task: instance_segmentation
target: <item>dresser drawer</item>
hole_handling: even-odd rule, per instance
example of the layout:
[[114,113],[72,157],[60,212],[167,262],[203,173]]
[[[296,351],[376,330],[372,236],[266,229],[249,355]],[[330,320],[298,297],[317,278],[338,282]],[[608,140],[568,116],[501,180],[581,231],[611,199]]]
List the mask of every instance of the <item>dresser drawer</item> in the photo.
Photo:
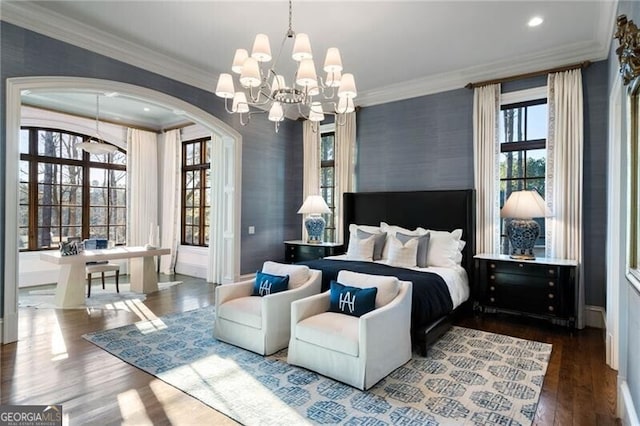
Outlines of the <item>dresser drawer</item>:
[[558,287],[558,279],[555,277],[549,277],[534,275],[529,275],[500,272],[489,272],[487,279],[489,284],[495,283],[499,285],[512,286],[516,287],[523,286],[533,287],[542,290],[547,289],[555,292]]
[[489,286],[485,303],[488,307],[497,307],[510,310],[535,314],[551,316],[555,316],[563,314],[561,307],[561,298],[553,291],[541,291],[539,287],[501,285]]
[[557,277],[560,272],[558,266],[536,264],[524,262],[509,262],[489,261],[487,267],[489,273],[494,272],[498,272],[531,276],[550,277]]

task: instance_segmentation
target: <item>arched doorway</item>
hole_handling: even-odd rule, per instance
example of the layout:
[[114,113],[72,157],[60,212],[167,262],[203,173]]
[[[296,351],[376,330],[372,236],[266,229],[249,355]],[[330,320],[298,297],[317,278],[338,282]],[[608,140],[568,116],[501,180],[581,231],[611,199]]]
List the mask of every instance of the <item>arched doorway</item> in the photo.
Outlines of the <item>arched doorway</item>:
[[220,137],[225,148],[220,151],[225,156],[221,164],[224,169],[222,174],[227,179],[218,181],[219,189],[225,196],[222,209],[217,209],[220,218],[213,223],[222,223],[225,227],[218,256],[214,259],[210,259],[211,267],[220,269],[217,274],[223,282],[232,282],[239,276],[240,264],[240,207],[241,153],[242,139],[240,134],[225,123],[203,110],[172,96],[154,90],[115,81],[86,78],[68,77],[21,77],[7,79],[6,92],[6,146],[5,169],[6,177],[5,188],[5,234],[2,344],[17,340],[18,322],[18,266],[19,262],[17,226],[18,222],[18,179],[20,116],[22,91],[67,90],[77,90],[117,92],[133,98],[183,111],[186,118],[203,126]]

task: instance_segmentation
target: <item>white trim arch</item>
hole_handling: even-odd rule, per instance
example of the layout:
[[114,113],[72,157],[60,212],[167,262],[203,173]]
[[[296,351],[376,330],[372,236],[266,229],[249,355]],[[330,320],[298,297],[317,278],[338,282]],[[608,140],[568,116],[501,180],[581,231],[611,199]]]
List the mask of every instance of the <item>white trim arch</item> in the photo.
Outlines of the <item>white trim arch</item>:
[[[2,334],[1,339],[2,343],[17,341],[18,323],[18,244],[17,246],[19,138],[21,114],[21,94],[23,90],[38,91],[52,90],[61,91],[114,91],[145,102],[184,111],[185,118],[200,124],[212,132],[223,136],[224,140],[233,148],[229,155],[231,160],[227,172],[234,183],[231,187],[233,192],[228,198],[232,205],[225,208],[225,242],[230,250],[224,250],[223,275],[227,279],[235,280],[240,274],[241,161],[242,139],[240,134],[227,124],[203,110],[170,95],[150,89],[124,83],[100,79],[69,77],[52,77],[45,76],[10,78],[6,80],[6,115],[5,198],[5,233],[3,310]],[[227,186],[224,191],[230,191]]]

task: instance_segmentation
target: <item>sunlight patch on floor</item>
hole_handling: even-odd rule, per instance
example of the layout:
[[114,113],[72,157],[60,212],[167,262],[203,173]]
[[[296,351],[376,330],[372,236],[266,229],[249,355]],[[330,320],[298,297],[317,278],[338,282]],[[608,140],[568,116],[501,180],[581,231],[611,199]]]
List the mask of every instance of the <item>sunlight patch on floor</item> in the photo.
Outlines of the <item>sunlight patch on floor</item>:
[[167,328],[166,324],[159,318],[141,301],[137,299],[132,299],[125,302],[132,313],[136,314],[143,322],[135,324],[142,334],[146,334]]
[[118,404],[123,420],[122,425],[153,425],[153,423],[147,414],[146,409],[138,393],[134,388],[117,395]]
[[66,344],[57,318],[53,317],[52,319],[54,322],[52,325],[51,341],[52,361],[58,361],[66,359],[69,357]]

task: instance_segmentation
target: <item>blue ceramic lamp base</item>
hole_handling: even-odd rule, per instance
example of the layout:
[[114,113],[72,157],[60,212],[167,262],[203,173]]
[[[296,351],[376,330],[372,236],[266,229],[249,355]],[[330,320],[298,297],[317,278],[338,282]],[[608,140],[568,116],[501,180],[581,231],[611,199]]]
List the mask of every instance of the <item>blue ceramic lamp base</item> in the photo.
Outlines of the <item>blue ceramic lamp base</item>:
[[323,233],[326,223],[323,217],[319,215],[310,215],[305,218],[304,224],[308,234],[308,243],[321,243],[323,239]]
[[529,219],[511,219],[506,226],[506,233],[511,245],[510,257],[515,259],[528,260],[535,260],[534,247],[535,243],[540,233],[540,226],[536,221]]

